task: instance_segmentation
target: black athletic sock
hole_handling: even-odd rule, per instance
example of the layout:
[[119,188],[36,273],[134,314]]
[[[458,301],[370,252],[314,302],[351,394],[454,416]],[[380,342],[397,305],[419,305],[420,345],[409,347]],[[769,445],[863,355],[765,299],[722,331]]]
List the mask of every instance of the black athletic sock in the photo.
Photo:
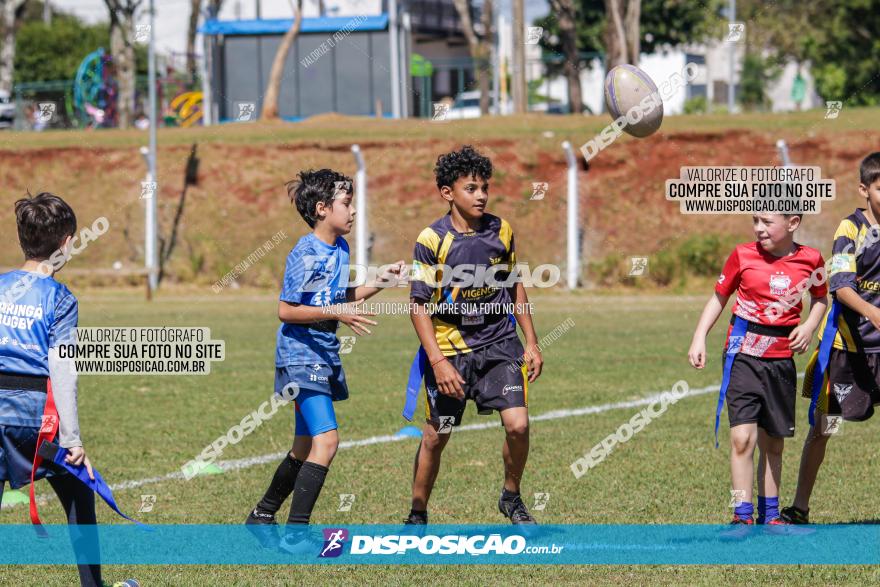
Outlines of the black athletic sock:
[[295,483],[303,462],[297,459],[292,458],[288,453],[277,468],[269,487],[257,506],[260,511],[274,515],[281,507],[283,503],[290,495],[294,489]]
[[302,466],[296,480],[290,513],[286,524],[308,524],[312,511],[320,493],[329,470],[328,468],[314,462],[306,461]]
[[520,496],[520,492],[513,492],[509,491],[505,488],[502,489],[501,499],[504,501],[510,501],[515,499]]
[[[70,530],[70,536],[77,561],[96,560],[99,554],[95,506],[95,494],[84,484],[70,474],[64,474],[46,478],[50,484],[61,502],[67,516],[68,524],[73,526]],[[94,586],[99,587],[103,585],[101,577],[101,566],[97,564],[88,564],[84,562],[78,565],[81,586]]]

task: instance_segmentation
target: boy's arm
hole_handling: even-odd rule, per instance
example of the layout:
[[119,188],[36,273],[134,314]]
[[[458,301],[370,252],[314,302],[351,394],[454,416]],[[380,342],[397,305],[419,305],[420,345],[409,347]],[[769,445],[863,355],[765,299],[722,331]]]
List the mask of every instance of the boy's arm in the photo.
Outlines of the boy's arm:
[[330,320],[337,320],[346,324],[358,335],[372,334],[366,325],[376,325],[376,322],[364,316],[375,316],[375,313],[365,311],[362,307],[362,301],[344,304],[337,304],[326,306],[312,306],[287,302],[282,300],[279,304],[278,316],[280,321],[289,324],[308,324]]
[[868,319],[876,329],[880,330],[880,308],[875,306],[861,298],[857,292],[851,287],[842,287],[834,292],[837,300],[860,315]]
[[524,358],[528,366],[528,382],[533,382],[541,375],[543,364],[543,358],[538,346],[538,342],[532,319],[527,295],[522,282],[517,282],[513,288],[514,316],[525,336],[526,344]]
[[697,369],[701,369],[705,366],[706,358],[706,337],[723,310],[730,296],[721,294],[716,291],[713,295],[707,302],[703,310],[694,333],[688,355],[691,365]]
[[806,320],[794,329],[789,335],[789,347],[793,352],[801,353],[805,352],[809,347],[814,333],[819,326],[827,308],[828,302],[827,296],[811,296],[811,304],[810,311]]
[[75,465],[84,465],[90,478],[94,479],[91,463],[85,452],[80,436],[77,401],[78,391],[77,387],[78,379],[73,360],[61,360],[57,348],[62,344],[75,344],[75,332],[78,322],[78,302],[72,294],[68,294],[59,301],[55,309],[55,320],[49,330],[48,366],[53,395],[58,415],[59,444],[70,451],[65,462]]
[[378,277],[377,282],[381,286],[365,285],[347,288],[346,293],[346,301],[353,302],[368,299],[388,287],[394,287],[398,284],[398,280],[405,266],[404,260],[400,260],[386,267],[382,274]]
[[410,311],[410,317],[422,347],[425,351],[430,366],[433,370],[439,391],[445,395],[463,399],[464,395],[463,386],[464,380],[458,372],[442,353],[436,339],[431,318],[425,307],[426,302],[411,298]]

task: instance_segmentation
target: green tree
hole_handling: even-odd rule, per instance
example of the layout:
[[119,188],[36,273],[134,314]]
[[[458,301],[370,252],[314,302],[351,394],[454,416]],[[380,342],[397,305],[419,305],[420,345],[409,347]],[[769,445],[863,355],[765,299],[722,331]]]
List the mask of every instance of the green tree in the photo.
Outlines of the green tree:
[[[710,37],[717,37],[721,19],[719,15],[722,0],[641,0],[640,36],[641,52],[652,53],[660,46],[699,42]],[[606,29],[605,0],[576,0],[578,50],[582,52],[605,52],[603,35]],[[557,16],[552,13],[535,21],[534,25],[543,27],[545,31],[541,43],[546,53],[559,55],[563,54]]]
[[109,28],[107,24],[86,25],[77,19],[67,15],[55,15],[50,26],[40,21],[32,21],[24,23],[19,30],[17,37],[17,47],[15,65],[15,83],[58,80],[72,80],[82,59],[97,48],[109,46]]

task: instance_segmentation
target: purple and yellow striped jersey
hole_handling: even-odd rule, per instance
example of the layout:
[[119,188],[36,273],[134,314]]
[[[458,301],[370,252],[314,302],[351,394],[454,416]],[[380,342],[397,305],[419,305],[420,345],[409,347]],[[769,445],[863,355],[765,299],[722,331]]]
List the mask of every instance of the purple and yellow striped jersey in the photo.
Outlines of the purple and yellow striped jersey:
[[[880,227],[872,227],[862,208],[857,208],[854,212],[841,221],[834,236],[829,276],[830,291],[833,293],[843,288],[848,287],[856,291],[863,300],[880,308]],[[876,353],[880,352],[880,334],[870,321],[843,304],[838,319],[838,329],[834,343],[834,348],[851,352],[859,352]],[[828,316],[826,313],[818,332],[823,333]]]
[[[442,305],[431,317],[437,342],[444,355],[451,356],[470,352],[516,335],[515,327],[508,318],[509,312],[503,308],[512,302],[511,288],[490,284],[491,280],[480,275],[495,273],[494,283],[507,281],[516,264],[514,237],[510,223],[491,214],[484,214],[480,229],[460,234],[452,225],[451,216],[447,214],[422,231],[415,246],[410,296],[417,301]],[[474,283],[467,286],[460,285],[469,279],[469,275],[475,276]]]

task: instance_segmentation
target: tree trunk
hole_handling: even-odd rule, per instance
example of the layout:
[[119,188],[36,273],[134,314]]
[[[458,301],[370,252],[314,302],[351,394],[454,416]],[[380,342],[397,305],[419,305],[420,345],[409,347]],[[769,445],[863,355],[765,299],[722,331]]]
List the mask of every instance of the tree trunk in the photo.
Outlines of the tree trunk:
[[580,80],[580,66],[577,42],[577,32],[576,9],[573,0],[550,0],[551,9],[557,17],[559,25],[562,49],[565,59],[563,66],[563,72],[567,80],[570,111],[574,113],[581,113],[583,109]]
[[191,11],[188,25],[186,50],[187,56],[187,72],[192,83],[195,83],[197,73],[195,44],[196,40],[201,0],[191,0]]
[[624,26],[629,63],[637,66],[639,61],[640,53],[640,8],[641,0],[628,0],[627,5],[626,14],[624,18]]
[[476,34],[471,17],[469,0],[454,0],[454,4],[460,18],[463,32],[468,43],[470,53],[473,61],[475,81],[480,92],[480,113],[486,116],[489,112],[490,85],[491,69],[489,60],[492,19],[492,0],[484,0],[483,9],[481,20],[485,33],[484,39],[480,39]]
[[640,18],[641,0],[605,0],[606,16],[607,23],[604,35],[606,54],[606,71],[625,63],[637,65],[640,52]]
[[124,129],[130,127],[133,117],[133,107],[135,96],[135,70],[134,49],[127,40],[130,34],[131,20],[127,19],[111,21],[111,35],[110,44],[118,88],[117,101],[117,111],[118,117],[117,126]]
[[0,48],[0,90],[12,93],[14,78],[14,65],[16,50],[16,31],[18,23],[17,14],[20,7],[24,4],[25,0],[5,0],[2,4],[2,23],[3,37],[2,48]]
[[268,120],[278,119],[278,104],[281,82],[283,78],[284,68],[287,56],[299,32],[302,22],[302,0],[297,0],[293,26],[285,34],[276,52],[270,72],[270,77],[266,89],[261,114],[261,118]]
[[622,0],[605,0],[607,25],[605,33],[606,65],[606,71],[610,71],[613,67],[628,62],[628,51],[625,32],[623,24],[622,5]]

